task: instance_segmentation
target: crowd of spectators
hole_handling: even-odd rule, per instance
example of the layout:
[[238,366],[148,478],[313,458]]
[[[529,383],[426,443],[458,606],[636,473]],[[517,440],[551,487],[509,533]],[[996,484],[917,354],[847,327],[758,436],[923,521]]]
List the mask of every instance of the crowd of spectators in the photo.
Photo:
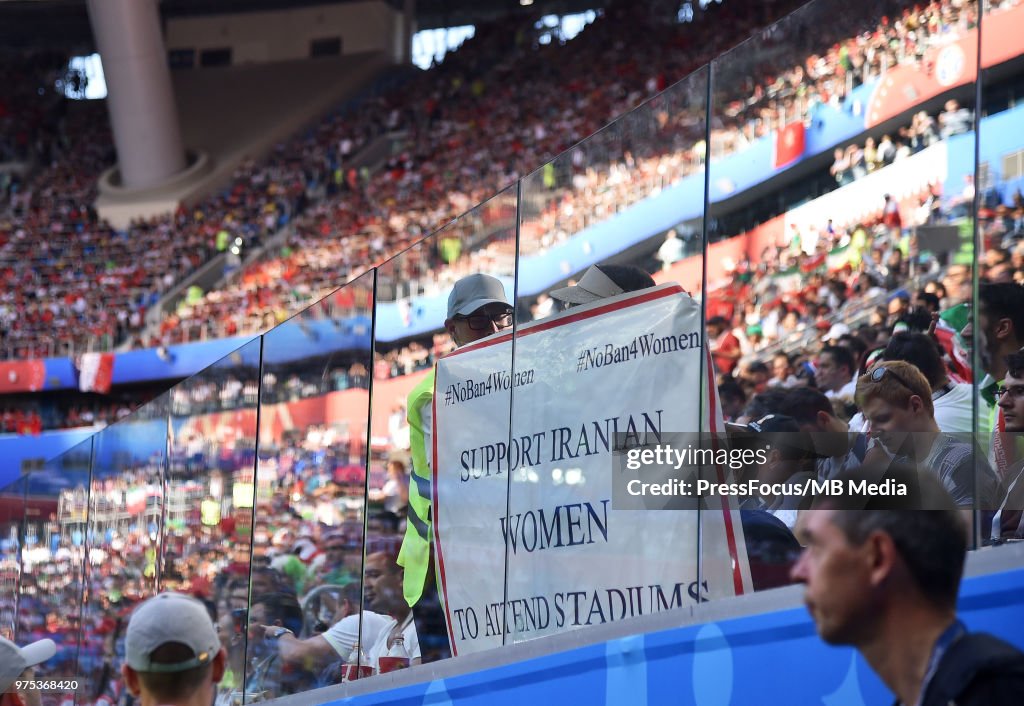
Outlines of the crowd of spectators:
[[[374,354],[372,371],[360,360],[334,360],[325,372],[309,370],[300,366],[265,372],[260,386],[256,372],[239,369],[227,374],[209,373],[174,387],[170,393],[171,414],[182,417],[256,407],[258,403],[269,404],[295,402],[351,389],[369,390],[371,374],[377,381],[398,377],[431,368],[439,358],[453,348],[448,334],[434,334],[431,346],[416,341]],[[0,407],[0,433],[34,435],[49,430],[108,426],[131,416],[134,409],[156,396],[156,390],[133,388],[112,395],[53,395],[42,398],[38,396],[26,404],[13,404]]]
[[257,245],[266,235],[277,232],[317,194],[334,194],[342,180],[335,178],[345,161],[380,127],[349,120],[347,109],[340,109],[309,129],[274,147],[270,155],[259,161],[243,160],[221,191],[193,206],[181,207],[174,215],[135,222],[121,231],[98,219],[92,208],[100,173],[115,162],[112,142],[103,104],[65,102],[60,137],[47,143],[46,158],[38,155],[26,175],[6,185],[0,205],[0,271],[11,286],[0,296],[0,358],[23,358],[76,354],[87,350],[108,350],[144,329],[146,310],[181,279],[240,239],[242,249]]
[[437,360],[456,347],[446,332],[433,335],[429,344],[414,340],[405,345],[393,349],[383,353],[376,353],[374,357],[374,368],[373,373],[375,379],[385,379],[407,375],[421,370],[432,369]]
[[[531,24],[480,26],[477,36],[442,64],[399,90],[369,101],[356,112],[338,112],[278,148],[267,160],[243,165],[223,192],[192,209],[117,233],[97,221],[89,210],[98,172],[112,161],[109,136],[83,130],[65,132],[75,141],[11,199],[0,255],[9,279],[20,283],[0,300],[0,353],[12,357],[53,354],[75,347],[108,348],[127,339],[134,345],[155,345],[265,330],[370,266],[380,263],[544,162],[799,3],[746,8],[737,3],[714,8],[693,23],[673,24],[629,3],[615,4],[566,46],[536,44]],[[761,65],[757,85],[724,84],[737,96],[753,96],[749,105],[725,113],[737,121],[712,134],[712,155],[721,153],[722,134],[748,131],[755,138],[780,125],[772,116],[807,117],[814,106],[805,91],[785,89],[813,85],[829,104],[842,98],[842,90],[824,90],[833,77],[859,74],[864,81],[897,62],[919,60],[923,47],[975,25],[975,3],[948,1],[912,7],[890,0],[881,0],[828,24],[826,32],[798,32],[799,18],[764,34],[774,60]],[[698,169],[707,153],[700,114],[667,101],[650,136],[630,136],[624,152],[593,150],[574,160],[571,188],[553,189],[523,241],[529,251],[541,250]],[[141,337],[146,311],[167,288],[238,236],[251,246],[300,212],[289,240],[222,287],[168,315],[155,336]],[[348,158],[378,129],[408,131],[407,148],[376,175],[346,167]],[[415,267],[421,279],[436,279],[440,270],[471,269],[482,258],[507,256],[508,242],[494,244],[495,253],[465,252],[474,262],[451,263],[435,252]],[[731,27],[731,32],[703,33],[702,22]],[[74,255],[84,266],[66,267],[66,255]],[[917,125],[905,140],[913,146],[919,139]],[[939,131],[959,130],[962,119]],[[733,105],[727,95],[718,97],[719,105]]]
[[0,415],[0,427],[4,433],[37,435],[46,430],[110,425],[130,415],[132,410],[132,404],[124,403],[86,404],[75,404],[64,407],[42,409],[17,407],[11,408],[4,407]]
[[[0,58],[0,146],[0,164],[33,161],[49,161],[58,156],[54,149],[68,137],[62,126],[66,105],[55,84],[67,65],[67,55],[50,51],[21,52],[4,50]],[[18,184],[18,173],[0,170],[0,194],[7,194]]]
[[[233,321],[220,330],[235,330],[240,324],[239,304],[249,309],[256,293],[260,309],[255,319],[267,321],[266,314],[285,309],[281,302],[310,301],[369,265],[378,264],[459,215],[709,59],[717,51],[772,17],[755,13],[736,17],[727,5],[715,13],[715,22],[730,22],[736,34],[716,35],[714,43],[696,42],[697,26],[674,26],[653,20],[641,7],[618,4],[565,46],[531,44],[525,27],[511,33],[508,28],[486,28],[418,84],[406,116],[413,146],[347,199],[322,202],[297,223],[286,254],[254,265],[227,289],[206,296]],[[671,140],[674,134],[686,135],[692,148],[702,132],[700,118],[677,106],[666,106],[655,155],[642,160],[627,156],[617,179],[609,180],[599,161],[584,165],[574,183],[599,195],[603,205],[580,203],[574,213],[601,220],[649,194],[648,170],[667,184],[699,167],[700,159],[682,150],[686,140]],[[403,273],[430,282],[446,281],[508,254],[508,239],[495,243],[490,253],[467,249],[458,263],[435,251],[403,257]],[[524,240],[533,252],[577,232],[573,227],[551,228],[540,222],[530,225],[537,238]],[[463,233],[477,235],[503,220],[485,208]],[[558,203],[563,210],[573,211],[571,192]],[[162,330],[174,336],[180,320]],[[673,52],[657,52],[648,47],[672,46]],[[310,289],[310,282],[322,282],[324,289]],[[574,67],[592,67],[582,76]],[[516,76],[530,76],[530,82],[518,81]]]
[[[259,671],[267,657],[250,627],[248,611],[269,593],[290,596],[287,627],[305,636],[325,630],[352,613],[358,601],[363,538],[367,555],[397,552],[405,519],[405,456],[398,433],[389,439],[386,451],[365,448],[360,430],[314,424],[284,432],[263,443],[258,453],[258,482],[252,487],[255,439],[206,429],[201,416],[211,411],[229,411],[253,404],[242,376],[209,382],[208,393],[234,389],[233,397],[206,400],[203,383],[178,388],[197,392],[194,399],[171,399],[175,414],[199,416],[178,429],[171,446],[170,473],[164,486],[159,463],[121,460],[117,471],[92,482],[90,528],[96,540],[87,555],[83,546],[86,487],[60,490],[56,513],[32,534],[37,537],[26,551],[18,618],[24,640],[51,636],[65,647],[46,674],[82,679],[80,697],[89,703],[114,703],[123,698],[117,646],[132,606],[155,591],[158,560],[162,551],[161,588],[187,591],[208,601],[231,659],[231,669],[220,695],[226,705],[242,687],[241,674],[260,674],[259,687],[277,695],[334,682],[332,670],[306,669],[299,676]],[[745,355],[737,340],[727,344],[731,323],[723,318],[708,322],[725,417],[739,423],[757,422],[770,414],[788,416],[798,428],[850,432],[850,443],[839,452],[806,459],[807,474],[836,478],[884,447],[857,441],[859,432],[874,431],[855,394],[857,377],[879,365],[891,366],[916,389],[925,383],[934,400],[922,420],[945,434],[972,430],[973,389],[969,370],[957,365],[954,352],[934,337],[934,314],[953,312],[971,297],[969,268],[956,264],[926,269],[918,280],[894,262],[895,283],[876,287],[886,309],[880,313],[852,287],[874,256],[807,275],[799,296],[786,297],[812,336],[808,343],[777,347],[768,355],[754,347]],[[412,372],[434,353],[424,343],[416,342],[375,360],[373,376]],[[1024,312],[1024,290],[1017,283],[989,284],[1002,265],[1001,250],[991,249],[979,263],[983,302],[993,300],[991,286],[1010,286]],[[978,478],[986,479],[986,503],[998,504],[1005,489],[1003,470],[981,464]],[[303,396],[305,382],[322,395],[316,380],[281,373],[283,381],[263,379],[264,386]],[[757,498],[753,504],[791,526],[795,509],[773,498]],[[882,223],[865,247],[899,249]],[[819,325],[830,313],[811,306],[818,300],[832,300],[827,309],[847,307],[841,322]],[[1024,249],[1014,250],[1011,281],[1024,278]],[[343,362],[328,373],[366,379],[368,373]],[[944,435],[939,453],[952,458],[964,442]],[[943,478],[954,496],[964,500],[962,478]],[[76,618],[82,586],[90,587],[80,624]],[[165,537],[158,543],[153,529],[163,511]],[[72,657],[81,624],[82,640],[77,665]],[[857,324],[861,312],[881,317]],[[369,454],[371,472],[368,482],[363,468]],[[365,536],[361,512],[367,494]],[[163,449],[162,435],[153,447]]]
[[[936,418],[944,432],[969,432],[972,409],[971,394],[959,394],[981,375],[972,369],[965,348],[967,341],[956,337],[967,320],[965,304],[971,303],[971,267],[954,260],[947,265],[923,256],[911,239],[891,240],[889,228],[880,222],[869,233],[864,252],[844,253],[842,264],[802,273],[789,290],[770,283],[760,290],[747,289],[747,273],[736,274],[732,286],[744,305],[734,308],[724,307],[708,321],[711,349],[727,418],[744,420],[764,412],[760,396],[776,389],[817,388],[833,402],[837,416],[852,424],[851,431],[867,431],[870,427],[859,413],[853,396],[857,378],[881,360],[913,361],[936,391],[954,383],[959,391],[936,404]],[[980,224],[986,249],[976,265],[983,288],[1024,285],[1024,228],[1008,214],[1024,211],[1024,200],[1018,194],[1014,209],[1004,208],[1002,221],[993,211],[984,210]],[[958,407],[950,412],[939,408],[955,403]],[[942,223],[942,210],[930,213]]]
[[[475,38],[441,65],[401,90],[368,102],[356,113],[338,113],[283,145],[266,161],[243,166],[222,193],[190,210],[116,233],[89,212],[99,172],[113,161],[109,136],[85,128],[67,131],[72,140],[51,167],[36,174],[8,201],[0,253],[9,280],[20,283],[3,304],[0,353],[8,357],[30,357],[86,347],[109,348],[126,339],[145,345],[154,341],[137,339],[147,306],[178,279],[217,251],[221,231],[252,244],[317,197],[324,198],[297,226],[289,242],[222,290],[172,317],[161,343],[185,338],[195,321],[227,319],[216,335],[264,329],[345,281],[349,275],[394,254],[681,76],[796,2],[754,12],[737,12],[727,6],[709,14],[733,30],[707,42],[694,26],[678,27],[653,19],[627,2],[617,5],[567,46],[535,44],[531,21],[512,28],[506,23],[480,27]],[[408,130],[410,147],[377,175],[362,175],[345,162],[375,130]],[[74,243],[53,243],[62,250],[32,260],[36,246],[56,233],[75,233]],[[68,267],[63,252],[76,256],[86,266]],[[140,254],[162,264],[157,268],[141,265]],[[593,69],[582,79],[574,67],[585,65]],[[99,280],[106,288],[87,287]],[[91,127],[103,120],[83,121]]]
[[[38,435],[43,429],[43,419],[36,410],[17,407],[5,407],[0,410],[0,431],[7,434]],[[63,424],[56,428],[65,428],[79,425],[69,423],[71,420],[61,420]]]
[[[152,345],[269,328],[303,305],[322,297],[361,264],[378,261],[390,253],[390,242],[402,248],[430,230],[420,227],[422,212],[401,210],[403,199],[423,196],[410,182],[419,184],[423,167],[432,168],[441,149],[434,143],[429,153],[410,151],[395,158],[380,175],[360,175],[342,168],[346,160],[373,131],[351,116],[339,113],[291,143],[279,146],[267,165],[248,162],[238,169],[233,186],[213,200],[213,220],[196,232],[195,227],[209,220],[202,204],[189,213],[181,210],[173,220],[135,225],[132,235],[151,229],[165,248],[175,227],[194,230],[181,264],[184,273],[245,228],[248,242],[256,242],[251,221],[240,214],[261,212],[264,235],[286,221],[290,212],[310,204],[297,220],[294,238],[282,247],[281,257],[261,260],[241,274],[233,288],[216,290],[165,319],[158,335],[145,341],[137,335],[146,308],[100,307],[118,339],[131,332],[136,345]],[[812,235],[813,247],[781,247],[764,252],[756,265],[739,262],[734,283],[712,296],[730,317],[744,315],[734,334],[746,354],[804,332],[813,321],[839,312],[839,302],[850,303],[837,286],[811,278],[806,291],[820,290],[820,295],[801,296],[786,306],[771,306],[790,294],[776,276],[794,267],[813,272],[836,247],[848,247],[847,262],[867,254],[849,290],[859,295],[877,295],[909,272],[906,244],[884,238],[886,229],[936,221],[941,196],[933,191],[922,195],[913,222],[901,223],[898,204],[885,200],[881,224],[855,226],[838,235],[831,225]],[[705,147],[689,138],[693,127],[686,111],[666,105],[664,112],[652,111],[662,135],[670,138],[660,153],[642,142],[605,167],[572,153],[571,188],[558,189],[536,216],[523,224],[522,252],[540,251],[691,173],[703,160]],[[513,256],[509,207],[496,199],[460,221],[461,232],[452,227],[454,248],[434,247],[406,252],[392,276],[401,283],[423,279],[438,288],[466,271],[493,270],[498,258]],[[837,151],[832,171],[839,186],[971,127],[972,114],[951,99],[935,119],[921,110],[893,141],[887,136]],[[30,328],[65,337],[74,336],[65,316],[70,308],[80,319],[91,311],[86,299],[93,296],[82,275],[98,272],[87,264],[77,275],[80,294],[67,294],[64,308],[31,303],[19,318],[17,301],[26,301],[18,289],[0,296],[0,329],[6,325],[8,342]],[[464,83],[475,73],[483,77],[503,66],[485,45],[471,43],[428,81],[419,90],[448,86],[465,106],[487,103],[486,82],[466,94]],[[429,367],[449,346],[444,333],[435,335],[432,345],[416,342],[376,356],[373,373],[380,380]],[[428,140],[438,126],[449,132],[462,123],[446,124],[444,110],[453,100],[436,105],[399,109],[390,96],[370,101],[389,129],[414,125]],[[50,262],[69,279],[77,276],[58,262],[61,248],[109,258],[111,243],[122,240],[127,248],[121,262],[168,256],[146,240],[137,245],[127,242],[130,233],[114,233],[94,246],[80,243],[81,231],[69,235],[69,241],[51,240],[42,247],[59,253]],[[1011,246],[1024,221],[1024,209],[997,204],[981,213],[987,239],[1001,238]],[[127,413],[121,404],[105,409],[68,410],[66,423],[44,414],[43,428],[114,421]],[[274,398],[307,397],[325,389],[321,381],[288,381],[292,386],[271,392]],[[369,213],[387,217],[386,221],[372,216],[355,240],[337,236],[339,219],[364,217]],[[474,202],[465,192],[447,192],[450,211],[432,210],[430,218],[440,222]],[[498,235],[488,247],[461,253],[461,237],[490,229]],[[255,382],[210,393],[217,398],[206,406],[234,405],[224,394],[255,395]],[[593,51],[601,37],[601,22],[589,31],[590,42],[575,40],[557,51]],[[159,291],[175,283],[175,274],[149,265],[135,268],[135,279],[159,272]],[[281,194],[277,184],[293,178],[294,206],[286,199],[268,203],[260,189],[265,184],[268,197]],[[20,228],[6,247],[8,252],[19,253],[30,246],[30,235]],[[102,280],[123,293],[128,291],[108,259]],[[914,21],[905,21],[914,13],[907,9],[896,30],[903,31],[937,11],[934,2]],[[972,9],[969,2],[962,7],[940,7],[938,14],[954,20]],[[345,389],[350,370],[332,372],[329,389]],[[342,257],[348,262],[332,276],[322,277],[319,268]],[[103,160],[93,160],[90,167],[66,170],[68,178],[97,171]],[[24,211],[29,193],[15,193],[11,213]],[[544,49],[525,46],[521,33],[516,35],[515,51],[544,53]],[[542,296],[534,306],[538,317],[550,312],[551,301]],[[958,21],[930,25],[946,33],[964,23]],[[384,209],[375,200],[378,188],[389,194]],[[427,185],[441,189],[448,181],[434,178]],[[1009,267],[996,268],[997,276],[1014,276]],[[43,300],[49,288],[39,287],[33,293]],[[661,78],[643,89],[656,90],[664,84]],[[605,98],[606,109],[625,109]],[[51,200],[70,192],[49,190]],[[296,158],[293,151],[296,141],[303,146]],[[36,429],[38,425],[21,424],[14,428]],[[537,55],[538,67],[550,58]],[[375,207],[358,213],[358,205]],[[64,213],[77,214],[65,203]],[[644,91],[628,97],[633,103]],[[428,291],[408,288],[406,294]],[[233,222],[235,230],[220,227]],[[285,288],[287,302],[278,296]]]
[[[848,323],[825,324],[801,343],[775,347],[769,354],[744,355],[734,328],[722,317],[708,322],[724,417],[743,432],[779,433],[795,454],[782,466],[765,466],[756,471],[760,480],[793,481],[805,472],[818,480],[840,478],[863,466],[907,463],[938,476],[959,505],[975,510],[980,519],[979,543],[1022,538],[1018,502],[1009,495],[1020,475],[1021,463],[1015,440],[1024,427],[1016,423],[1016,397],[1007,397],[1003,387],[1012,387],[1024,361],[1017,351],[1022,343],[1020,307],[1024,306],[1024,274],[1008,281],[992,280],[993,264],[988,256],[979,266],[980,290],[977,321],[981,368],[972,365],[965,345],[970,339],[967,310],[971,305],[971,271],[963,265],[949,266],[940,277],[925,277],[912,288],[887,292],[887,305],[878,311],[859,303],[872,319],[847,318]],[[809,507],[810,499],[764,497],[744,503],[745,508],[767,510],[792,528],[798,509]]]
[[[406,460],[400,451],[372,455],[368,483],[365,470],[366,450],[359,431],[314,424],[280,434],[261,451],[259,483],[253,488],[251,443],[228,436],[222,442],[187,423],[171,442],[170,475],[164,479],[161,436],[152,438],[153,456],[147,458],[142,438],[133,454],[117,456],[115,471],[86,484],[71,470],[49,513],[29,528],[17,617],[20,637],[49,636],[59,644],[58,655],[44,668],[48,678],[79,681],[78,699],[90,704],[122,704],[127,697],[119,668],[124,652],[119,649],[130,610],[154,591],[159,572],[161,589],[187,592],[207,603],[229,656],[229,670],[219,690],[218,704],[237,704],[246,678],[249,699],[269,698],[337,681],[325,663],[300,675],[260,672],[268,656],[255,630],[275,620],[248,615],[269,594],[278,595],[290,607],[284,625],[303,638],[321,633],[343,617],[356,614],[360,605],[364,536],[367,554],[398,555],[408,502]],[[44,695],[46,706],[71,696],[71,691]],[[363,497],[368,491],[370,499],[364,524]],[[86,547],[86,507],[90,542]],[[267,610],[280,607],[276,601],[266,604]],[[165,527],[159,542],[157,526]]]
[[291,402],[322,396],[329,393],[351,389],[369,389],[370,374],[362,360],[335,360],[326,371],[311,371],[301,368],[264,372],[261,385],[256,371],[236,370],[230,373],[207,375],[177,386],[171,390],[171,414],[178,416],[187,416],[254,407],[259,403],[268,404]]
[[85,427],[106,427],[130,416],[135,408],[146,404],[163,391],[159,385],[137,385],[103,394],[66,391],[26,394],[8,397],[5,404],[0,406],[0,433],[9,433],[37,435],[44,431]]
[[869,136],[862,145],[856,144],[834,149],[834,159],[830,172],[839,186],[843,186],[904,158],[917,153],[935,144],[941,140],[971,131],[973,123],[973,114],[968,109],[961,107],[956,100],[950,99],[935,119],[923,110],[914,115],[910,124],[900,129],[896,141],[886,134],[877,141]]
[[[157,589],[186,591],[207,601],[230,659],[218,704],[238,703],[245,674],[262,674],[267,656],[249,625],[255,599],[273,594],[284,626],[305,634],[320,632],[352,613],[360,599],[362,553],[395,555],[402,539],[406,498],[401,408],[395,410],[396,426],[385,453],[366,447],[360,430],[313,424],[262,439],[257,459],[255,440],[186,424],[171,442],[170,477],[163,479],[161,465],[146,459],[120,459],[116,474],[60,491],[52,515],[29,523],[18,606],[19,640],[52,637],[64,647],[45,672],[47,678],[81,679],[80,701],[88,704],[129,702],[120,679],[121,641],[131,607]],[[725,287],[710,298],[708,327],[725,418],[742,424],[785,415],[798,430],[851,432],[848,446],[808,461],[811,474],[832,479],[883,448],[856,438],[877,424],[856,394],[859,375],[890,367],[908,393],[920,392],[932,401],[921,428],[931,420],[942,433],[973,431],[974,382],[984,373],[963,365],[956,334],[971,293],[972,267],[951,258],[927,256],[911,236],[911,226],[950,222],[957,204],[930,189],[911,210],[882,198],[875,219],[842,227],[825,224],[766,248],[757,259],[737,262]],[[519,87],[487,82],[472,88],[488,51],[470,46],[439,76],[452,84],[407,115],[397,112],[392,125],[437,130],[446,140],[411,153],[366,182],[328,177],[345,197],[312,204],[299,218],[286,250],[242,273],[235,289],[212,293],[163,332],[169,338],[205,317],[233,317],[236,331],[267,327],[356,270],[379,260],[485,196],[488,186],[555,151],[565,137],[535,134],[542,117],[567,135],[590,128],[639,97],[597,91],[593,112],[576,117],[546,110],[565,101],[521,103]],[[282,369],[259,378],[236,371],[179,386],[171,393],[171,413],[181,417],[250,408],[259,400],[295,401],[427,369],[452,346],[443,333],[375,353],[371,370],[358,360],[335,360],[323,375]],[[822,103],[849,84],[835,66],[864,75],[915,55],[929,38],[973,22],[970,3],[949,0],[884,23],[880,36],[853,42],[862,52],[835,50],[805,63]],[[1024,201],[993,203],[978,213],[984,251],[977,264],[984,306],[1010,306],[1005,316],[1016,321],[1024,306]],[[959,106],[947,104],[936,120],[921,112],[894,140],[869,141],[837,154],[833,173],[839,186],[865,174],[962,130],[970,121]],[[609,168],[610,181],[581,169],[575,192],[563,194],[538,234],[576,233],[584,222],[566,222],[581,212],[601,215],[585,194],[615,189],[634,174],[671,180],[688,169],[686,157],[632,153],[625,168]],[[248,701],[333,682],[328,670],[261,677]],[[477,109],[508,100],[527,116],[523,135],[490,132]],[[981,464],[976,477],[994,479],[992,503],[1005,491],[1007,468]],[[736,113],[753,122],[768,100],[785,100],[782,88]],[[759,505],[791,525],[792,509],[762,498]],[[542,295],[530,310],[535,319],[551,314],[553,302]],[[455,157],[478,153],[489,141],[511,152],[486,152],[460,166]],[[584,58],[606,37],[598,30],[577,47]],[[541,48],[537,77],[560,71]],[[414,263],[426,272],[445,259],[441,252]],[[673,244],[662,260],[670,267],[684,249]],[[940,454],[950,457],[959,442],[944,439]],[[958,478],[943,479],[954,493],[965,490]],[[306,600],[319,587],[331,587],[314,602]],[[597,90],[584,81],[579,96]],[[153,522],[164,522],[159,543]],[[292,174],[303,193],[308,182]],[[67,695],[45,695],[55,704]],[[85,536],[95,537],[87,554]]]
[[[745,90],[728,97],[729,107],[725,115],[724,144],[748,143],[788,123],[803,119],[819,105],[840,108],[847,94],[856,87],[876,79],[898,64],[922,63],[929,48],[940,46],[978,25],[977,3],[956,0],[911,4],[894,0],[874,0],[858,4],[858,11],[874,20],[870,26],[855,26],[843,21],[826,22],[821,15],[833,13],[837,8],[828,4],[813,5],[795,16],[796,21],[788,23],[773,40],[785,45],[786,51],[773,56],[764,53],[731,67],[726,59],[724,69],[732,80],[742,81]],[[1014,0],[988,4],[990,12],[1017,4]]]
[[[489,75],[454,77],[454,91],[420,120],[413,132],[415,146],[371,178],[356,199],[322,202],[301,220],[284,256],[260,262],[227,288],[208,294],[207,301],[221,313],[221,324],[212,325],[212,336],[260,322],[269,324],[292,304],[308,303],[364,268],[398,252],[586,134],[660,89],[678,75],[663,67],[666,58],[627,61],[607,49],[607,33],[634,25],[674,47],[669,66],[693,68],[703,62],[708,46],[691,44],[690,27],[669,29],[644,23],[639,16],[612,26],[616,8],[559,51],[568,59],[564,65],[609,66],[586,77],[565,75],[548,56],[555,49],[514,47]],[[620,148],[608,148],[600,133],[565,157],[570,175],[563,184],[553,174],[550,188],[544,170],[527,183],[527,197],[541,200],[523,221],[520,254],[534,255],[701,169],[709,148],[703,139],[702,110],[685,104],[682,91],[655,100],[633,123],[651,122],[625,136]],[[847,41],[881,67],[919,60],[924,47],[951,39],[976,24],[972,3],[934,3],[914,9],[895,2],[880,2],[828,27],[837,32],[860,33]],[[747,130],[753,140],[791,120],[808,120],[816,105],[801,92],[775,90],[780,80],[769,74],[763,81],[772,90],[747,92],[724,80],[728,93],[761,96],[739,126],[712,131],[712,156],[722,156],[743,146],[725,135]],[[449,283],[463,272],[485,269],[514,255],[514,229],[507,228],[485,248],[467,248],[454,263],[435,248],[417,254],[403,253],[403,274],[426,283]],[[881,154],[869,158],[877,166],[930,144],[929,124],[942,139],[970,128],[971,114],[951,101],[937,121],[920,124],[921,114],[899,135],[898,144],[883,139]],[[794,25],[779,31],[777,55],[799,65],[808,50],[788,35],[810,35],[816,47],[825,41],[818,33],[798,33]],[[874,145],[845,150],[834,173],[840,186],[864,169]],[[502,228],[484,212],[453,228],[464,240]],[[510,89],[494,89],[497,78],[512,86],[511,71],[529,73],[531,99],[504,96]],[[852,49],[813,58],[818,71],[842,72],[857,52]],[[482,111],[499,97],[525,111],[518,119],[481,119]],[[541,121],[531,111],[539,93],[545,106],[557,106],[578,94],[586,110],[558,111],[550,107]],[[445,64],[450,71],[461,72],[460,58],[471,59],[478,45],[470,44]],[[176,316],[162,330],[163,336],[178,336],[183,318]],[[210,307],[203,307],[186,313],[209,324]],[[599,75],[618,79],[591,86]],[[836,92],[824,102],[837,103],[845,93]],[[885,44],[885,53],[870,48],[871,41]],[[877,21],[888,11],[902,19]],[[646,79],[636,66],[649,66]],[[865,81],[878,75],[866,70]],[[477,149],[487,139],[489,149]]]
[[[10,207],[0,218],[0,266],[6,281],[17,284],[0,296],[0,350],[8,357],[39,357],[110,348],[143,326],[146,311],[164,292],[238,237],[249,245],[285,224],[302,190],[301,178],[284,164],[257,168],[249,161],[236,170],[235,183],[210,200],[191,209],[180,209],[174,216],[135,223],[121,232],[98,220],[91,208],[98,172],[110,163],[109,141],[103,151],[103,136],[87,133],[81,136],[86,144],[69,148],[69,156],[36,174],[10,202]],[[95,157],[86,165],[78,159],[87,154]]]

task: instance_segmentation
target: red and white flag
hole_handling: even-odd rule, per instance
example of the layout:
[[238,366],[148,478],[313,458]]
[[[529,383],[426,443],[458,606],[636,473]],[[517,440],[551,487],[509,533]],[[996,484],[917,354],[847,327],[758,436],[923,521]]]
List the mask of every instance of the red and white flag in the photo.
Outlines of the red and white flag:
[[85,392],[91,391],[103,394],[108,393],[111,387],[114,362],[115,357],[113,353],[86,353],[81,355],[79,374],[79,390]]
[[147,496],[146,489],[142,487],[133,487],[126,492],[125,497],[126,511],[131,515],[137,515],[143,513],[146,507]]
[[802,121],[796,121],[784,126],[775,136],[773,160],[773,168],[777,169],[789,165],[803,155],[805,148],[805,127]]

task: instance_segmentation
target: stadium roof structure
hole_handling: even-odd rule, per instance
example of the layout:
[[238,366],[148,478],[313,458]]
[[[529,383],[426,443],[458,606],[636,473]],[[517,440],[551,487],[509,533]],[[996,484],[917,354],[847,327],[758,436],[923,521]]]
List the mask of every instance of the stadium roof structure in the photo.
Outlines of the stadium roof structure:
[[[89,49],[93,43],[88,18],[86,0],[0,0],[0,46],[15,48]],[[479,23],[517,14],[531,15],[568,14],[606,6],[609,0],[534,0],[526,7],[519,0],[414,0],[418,30]],[[160,0],[161,13],[164,18],[294,9],[301,7],[342,4],[361,0]],[[382,0],[398,9],[402,9],[405,0]]]

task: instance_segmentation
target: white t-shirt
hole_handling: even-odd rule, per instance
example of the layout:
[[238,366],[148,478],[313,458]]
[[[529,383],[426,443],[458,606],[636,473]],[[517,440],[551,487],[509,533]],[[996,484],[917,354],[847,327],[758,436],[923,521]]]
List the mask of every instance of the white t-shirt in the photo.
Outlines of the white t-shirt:
[[[387,641],[391,631],[397,623],[393,618],[370,611],[363,611],[362,644],[367,657],[376,670],[379,657],[388,654]],[[322,636],[343,660],[347,660],[359,638],[359,615],[350,615],[337,622]],[[410,621],[403,631],[405,647],[412,659],[418,659],[421,655],[414,621]]]
[[853,433],[867,433],[869,430],[869,425],[862,412],[858,411],[851,418],[848,424],[849,431]]
[[[971,402],[972,388],[971,384],[962,383],[954,385],[950,391],[941,395],[937,399],[933,397],[934,417],[941,431],[948,433],[969,433],[972,429],[972,407]],[[851,432],[868,432],[868,425],[861,412],[857,412],[851,420],[849,424]]]
[[941,431],[948,433],[968,433],[972,431],[972,399],[973,389],[971,384],[962,383],[953,385],[951,390],[937,398],[933,397],[934,417]]
[[840,390],[836,391],[829,390],[824,393],[827,398],[831,399],[836,397],[850,399],[854,398],[856,390],[856,380],[852,380],[843,386]]
[[401,486],[399,481],[389,477],[383,486],[380,492],[384,495],[383,506],[386,511],[396,514],[401,510],[403,506],[401,502]]
[[[367,656],[375,670],[379,671],[379,659],[387,655],[389,650],[388,641],[392,631],[398,622],[390,618],[388,624],[379,633],[378,638],[371,646]],[[410,619],[402,632],[405,648],[411,661],[421,657],[415,623]]]
[[657,258],[667,267],[683,258],[683,243],[678,237],[664,240],[657,253]]

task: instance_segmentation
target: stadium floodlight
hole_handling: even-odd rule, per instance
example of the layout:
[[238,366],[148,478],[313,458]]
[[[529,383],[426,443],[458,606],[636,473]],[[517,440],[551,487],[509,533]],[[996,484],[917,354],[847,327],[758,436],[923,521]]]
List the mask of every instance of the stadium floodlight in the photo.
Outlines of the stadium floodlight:
[[94,100],[107,98],[107,89],[101,59],[98,53],[87,56],[77,56],[71,58],[61,78],[57,79],[56,86],[57,90],[68,98],[75,100]]
[[519,0],[521,6],[530,6],[533,4],[533,0]]

